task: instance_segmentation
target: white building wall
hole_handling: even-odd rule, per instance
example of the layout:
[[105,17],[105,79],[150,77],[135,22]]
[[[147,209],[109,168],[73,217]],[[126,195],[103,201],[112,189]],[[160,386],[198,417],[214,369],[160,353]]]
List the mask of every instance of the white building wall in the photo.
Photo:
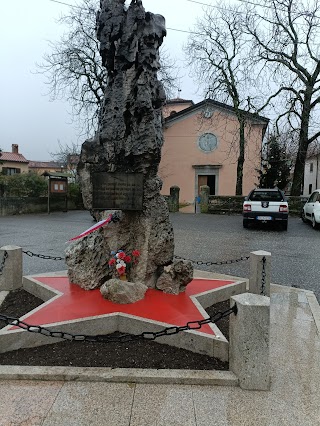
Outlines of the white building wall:
[[311,157],[307,159],[305,164],[304,179],[304,186],[303,195],[307,196],[311,194],[314,190],[320,188],[320,154],[317,156]]

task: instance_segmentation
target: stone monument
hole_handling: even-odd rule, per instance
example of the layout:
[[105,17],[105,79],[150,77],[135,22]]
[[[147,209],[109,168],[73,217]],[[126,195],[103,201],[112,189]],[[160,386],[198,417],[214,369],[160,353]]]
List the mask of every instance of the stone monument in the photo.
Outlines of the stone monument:
[[87,236],[67,249],[66,259],[70,281],[88,289],[99,288],[106,280],[117,277],[108,265],[112,253],[121,250],[131,254],[135,249],[140,251],[139,262],[127,272],[128,281],[142,283],[150,288],[157,288],[157,282],[163,291],[178,294],[192,280],[193,270],[190,262],[173,262],[174,246],[174,236],[165,199],[159,194],[163,183],[157,175],[163,142],[162,119],[162,107],[165,101],[165,95],[161,82],[156,78],[159,67],[159,49],[166,34],[164,17],[145,11],[141,0],[132,0],[129,7],[125,7],[125,0],[101,0],[101,8],[97,17],[97,35],[100,42],[100,52],[103,63],[108,72],[108,83],[100,113],[98,130],[95,137],[83,143],[78,169],[85,206],[98,221],[116,213],[119,220],[108,225]]

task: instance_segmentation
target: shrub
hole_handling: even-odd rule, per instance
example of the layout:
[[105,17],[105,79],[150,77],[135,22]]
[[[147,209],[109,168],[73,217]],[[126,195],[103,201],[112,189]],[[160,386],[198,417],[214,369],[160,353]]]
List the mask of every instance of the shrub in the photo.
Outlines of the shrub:
[[20,197],[36,197],[43,196],[47,195],[47,182],[45,178],[34,173],[24,173],[8,176],[0,176],[0,195]]

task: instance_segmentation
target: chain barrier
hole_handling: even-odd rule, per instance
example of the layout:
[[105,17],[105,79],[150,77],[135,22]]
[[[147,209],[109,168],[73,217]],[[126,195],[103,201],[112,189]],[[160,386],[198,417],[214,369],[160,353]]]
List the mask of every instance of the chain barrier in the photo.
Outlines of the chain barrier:
[[207,266],[218,265],[231,264],[236,263],[247,260],[251,257],[249,256],[243,256],[240,258],[231,260],[212,262],[196,261],[191,259],[187,259],[180,256],[175,255],[174,257],[177,259],[190,261],[192,263],[198,265],[203,265]]
[[0,265],[0,275],[2,275],[6,260],[8,257],[8,253],[5,249],[4,253],[3,258]]
[[267,257],[263,256],[262,261],[262,267],[261,284],[261,292],[260,294],[265,296],[266,282],[266,258]]
[[[187,259],[177,255],[173,257],[180,260],[186,260],[192,262],[193,264],[200,265],[210,266],[215,265],[220,265],[237,263],[248,260],[251,256],[242,256],[241,258],[230,260],[213,262],[197,261],[191,259]],[[36,254],[30,251],[24,251],[22,250],[23,253],[31,257],[36,257],[47,260],[64,260],[64,258],[56,256],[52,256],[39,254]],[[0,274],[1,272],[1,266],[0,268]]]
[[47,260],[56,260],[54,261],[60,260],[64,260],[64,258],[55,256],[44,255],[40,254],[36,254],[30,251],[24,251],[22,250],[23,253],[31,257],[36,257]]
[[235,304],[233,307],[223,312],[219,312],[208,318],[197,321],[190,321],[184,326],[174,326],[165,328],[158,332],[143,332],[137,335],[125,334],[117,336],[111,336],[110,334],[102,335],[89,335],[73,334],[61,331],[53,331],[41,326],[31,325],[17,318],[7,316],[3,314],[0,314],[0,321],[4,321],[8,325],[16,326],[29,332],[41,334],[50,337],[73,341],[81,341],[105,343],[125,343],[140,340],[154,340],[159,337],[173,335],[183,331],[200,329],[203,325],[217,322],[223,318],[233,314],[231,313],[237,314],[237,307]]

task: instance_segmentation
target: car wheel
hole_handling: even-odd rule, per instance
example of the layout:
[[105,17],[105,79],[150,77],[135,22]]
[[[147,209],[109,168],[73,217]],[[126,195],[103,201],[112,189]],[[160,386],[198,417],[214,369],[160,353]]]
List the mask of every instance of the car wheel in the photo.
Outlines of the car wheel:
[[244,228],[248,228],[249,224],[248,226],[248,220],[247,219],[243,219],[243,226]]
[[319,225],[316,221],[314,215],[312,217],[312,226],[314,229],[318,229],[319,227]]
[[287,221],[283,221],[282,224],[282,229],[286,231],[288,228],[288,221],[286,220]]

